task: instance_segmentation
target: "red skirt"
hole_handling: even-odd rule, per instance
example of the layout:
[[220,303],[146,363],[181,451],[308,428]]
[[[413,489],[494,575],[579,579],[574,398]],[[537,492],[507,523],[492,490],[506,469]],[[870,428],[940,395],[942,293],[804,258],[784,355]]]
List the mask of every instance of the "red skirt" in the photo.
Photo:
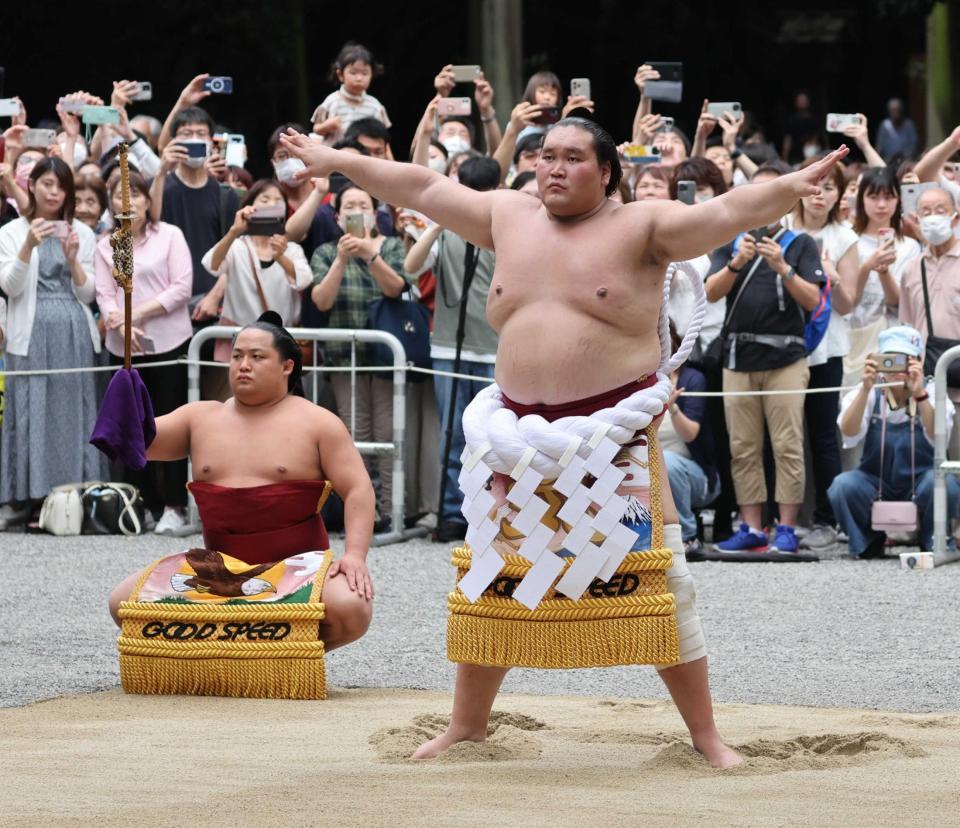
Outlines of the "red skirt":
[[589,416],[602,409],[612,407],[640,390],[655,385],[658,379],[652,374],[610,391],[583,399],[559,404],[523,404],[510,400],[501,390],[501,395],[505,407],[520,417],[533,414],[541,416],[549,422],[572,416]]
[[327,551],[330,542],[319,512],[331,489],[327,481],[301,480],[250,487],[234,488],[195,480],[187,485],[197,503],[203,525],[204,541],[206,548],[222,552],[250,564],[273,562],[308,551]]

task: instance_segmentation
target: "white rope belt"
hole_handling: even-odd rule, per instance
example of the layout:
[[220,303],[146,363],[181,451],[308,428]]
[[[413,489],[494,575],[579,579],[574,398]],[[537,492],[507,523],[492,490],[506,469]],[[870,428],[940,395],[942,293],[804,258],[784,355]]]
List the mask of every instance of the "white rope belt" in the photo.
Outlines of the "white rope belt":
[[[494,471],[510,476],[514,480],[506,499],[518,511],[509,525],[525,538],[517,553],[534,564],[512,595],[530,609],[535,609],[564,567],[562,559],[546,550],[555,531],[540,522],[549,505],[535,493],[543,480],[553,481],[553,488],[567,499],[557,516],[571,527],[564,540],[564,549],[577,557],[557,583],[556,590],[577,601],[595,577],[609,581],[634,544],[638,535],[620,522],[630,503],[615,493],[626,473],[612,464],[620,448],[662,413],[673,390],[669,375],[685,361],[697,339],[707,305],[701,276],[686,261],[668,266],[659,317],[660,357],[656,384],[638,391],[616,404],[588,416],[564,417],[551,423],[538,414],[520,417],[505,407],[503,396],[496,383],[482,390],[467,407],[462,418],[466,445],[459,482],[464,498],[462,510],[468,524],[466,540],[474,552],[471,567],[458,586],[470,601],[476,601],[506,564],[491,545],[499,531],[499,521],[510,508],[502,505],[494,521],[489,516],[496,501],[485,485]],[[691,280],[695,297],[695,309],[679,350],[671,357],[667,308],[670,284],[679,269]],[[606,538],[598,545],[591,541],[598,533]],[[595,479],[589,488],[582,483],[587,475]]]
[[[519,466],[521,473],[528,465],[547,479],[555,479],[561,475],[574,453],[586,458],[605,437],[620,445],[625,444],[663,412],[673,390],[669,375],[686,360],[698,337],[706,308],[706,298],[701,278],[695,269],[685,262],[669,265],[664,282],[664,292],[659,318],[661,357],[655,384],[636,392],[612,407],[600,410],[589,416],[564,417],[550,424],[540,415],[528,415],[521,418],[506,408],[499,387],[493,384],[482,390],[465,409],[462,419],[468,456],[483,460],[493,471],[512,475]],[[695,305],[691,320],[677,353],[671,357],[667,300],[672,279],[678,269],[687,275],[694,289]]]

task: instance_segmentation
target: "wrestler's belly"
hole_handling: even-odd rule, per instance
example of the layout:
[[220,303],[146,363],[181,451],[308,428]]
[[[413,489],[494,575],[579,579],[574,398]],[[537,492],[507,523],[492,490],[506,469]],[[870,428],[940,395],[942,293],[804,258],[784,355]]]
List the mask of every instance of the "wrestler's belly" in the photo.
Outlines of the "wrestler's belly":
[[660,360],[659,338],[655,326],[641,333],[621,329],[557,302],[551,303],[534,303],[513,312],[500,328],[495,378],[506,395],[516,402],[527,404],[558,404],[601,394],[626,384],[656,370]]

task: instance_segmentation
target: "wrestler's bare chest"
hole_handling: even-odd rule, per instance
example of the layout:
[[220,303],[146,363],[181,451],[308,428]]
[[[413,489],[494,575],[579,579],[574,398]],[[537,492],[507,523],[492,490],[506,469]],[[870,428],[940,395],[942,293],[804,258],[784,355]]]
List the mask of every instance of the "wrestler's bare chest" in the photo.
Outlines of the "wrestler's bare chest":
[[656,368],[659,361],[658,324],[665,266],[644,257],[643,245],[633,238],[637,225],[615,212],[571,226],[550,221],[542,210],[495,226],[496,266],[487,303],[487,319],[500,335],[497,368],[497,380],[509,395],[509,387],[520,394],[517,401],[560,402],[610,390]]
[[299,407],[293,406],[280,410],[249,415],[238,413],[229,402],[196,419],[191,428],[191,455],[194,479],[230,486],[250,486],[291,480],[320,479],[322,475],[316,431],[305,421]]

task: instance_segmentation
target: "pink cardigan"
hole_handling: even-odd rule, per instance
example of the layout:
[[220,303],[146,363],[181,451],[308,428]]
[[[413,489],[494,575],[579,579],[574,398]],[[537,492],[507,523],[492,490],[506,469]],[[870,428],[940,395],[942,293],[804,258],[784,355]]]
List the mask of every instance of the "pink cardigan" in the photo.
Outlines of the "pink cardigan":
[[[182,231],[174,225],[159,222],[152,227],[148,226],[145,239],[134,246],[134,270],[132,304],[134,308],[152,299],[159,301],[167,313],[147,319],[137,325],[146,335],[154,339],[157,353],[165,353],[174,349],[192,336],[192,325],[186,305],[192,293],[192,258]],[[114,310],[123,310],[124,304],[123,292],[112,277],[112,251],[109,237],[105,237],[97,245],[95,257],[96,289],[97,301],[104,320]],[[117,331],[107,331],[106,344],[111,354],[123,355],[123,341]]]

